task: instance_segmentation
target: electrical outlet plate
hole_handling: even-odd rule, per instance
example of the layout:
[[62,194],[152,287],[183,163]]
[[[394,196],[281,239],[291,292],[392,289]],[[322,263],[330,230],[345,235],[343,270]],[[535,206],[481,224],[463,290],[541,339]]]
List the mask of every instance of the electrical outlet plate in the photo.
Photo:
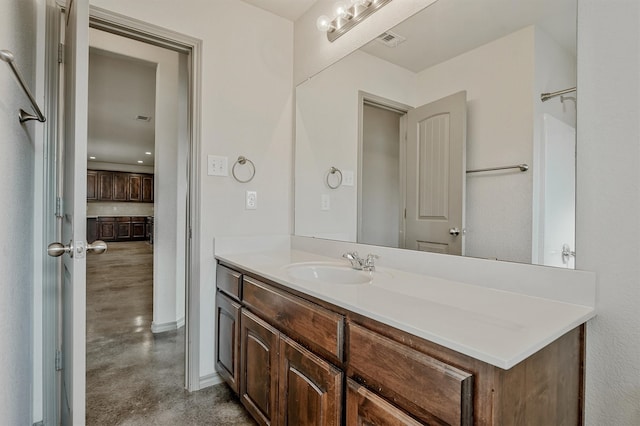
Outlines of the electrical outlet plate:
[[245,204],[245,209],[248,210],[256,210],[257,208],[257,192],[255,191],[246,191]]
[[326,211],[330,210],[330,195],[328,194],[322,194],[321,197],[321,210]]
[[208,155],[207,159],[208,169],[208,176],[228,176],[228,157]]

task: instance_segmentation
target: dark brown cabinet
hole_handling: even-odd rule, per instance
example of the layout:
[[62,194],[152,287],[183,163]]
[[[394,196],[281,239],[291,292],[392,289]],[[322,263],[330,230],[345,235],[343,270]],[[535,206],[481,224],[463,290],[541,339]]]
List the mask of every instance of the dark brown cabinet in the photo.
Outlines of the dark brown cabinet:
[[98,172],[90,170],[87,170],[87,201],[96,201],[98,198]]
[[139,241],[147,239],[146,225],[147,217],[135,217],[124,216],[120,217],[97,217],[97,239],[105,241]]
[[98,201],[113,201],[113,173],[111,172],[98,171],[97,174],[98,183],[97,185],[98,193],[97,197]]
[[[583,423],[584,325],[575,328],[510,369],[505,370],[358,314],[297,292],[293,294],[288,288],[218,264],[217,273],[217,370],[233,389],[238,389],[241,402],[260,425],[399,425],[465,425],[540,424],[577,425]],[[238,345],[240,366],[236,376],[236,369]],[[235,335],[240,320],[239,346]]]
[[103,171],[87,170],[87,201],[105,201],[128,202],[139,202],[152,203],[154,199],[153,195],[154,191],[154,175],[131,173],[123,172]]
[[243,405],[261,426],[276,424],[276,419],[278,372],[278,350],[279,334],[277,330],[245,309],[241,309],[241,355],[240,398]]
[[216,337],[216,370],[220,375],[229,385],[235,393],[239,393],[239,373],[240,363],[239,359],[240,349],[240,304],[221,292],[217,292],[216,297],[216,324],[217,328]]
[[342,402],[342,372],[337,368],[309,351],[291,339],[281,333],[279,353],[280,363],[278,380],[279,384],[278,403],[278,425],[315,425],[322,426],[337,425],[341,424]]
[[113,201],[131,201],[129,198],[129,173],[122,173],[114,172],[113,175]]
[[91,243],[98,239],[98,227],[97,218],[87,218],[87,226],[86,230],[87,242]]

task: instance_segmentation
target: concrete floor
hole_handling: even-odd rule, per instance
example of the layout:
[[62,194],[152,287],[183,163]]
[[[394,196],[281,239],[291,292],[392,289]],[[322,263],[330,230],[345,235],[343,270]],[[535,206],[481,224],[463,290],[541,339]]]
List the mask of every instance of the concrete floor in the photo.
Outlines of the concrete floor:
[[92,425],[255,425],[236,398],[224,384],[191,393],[184,390],[184,329],[157,334],[151,333],[152,309],[152,247],[145,242],[109,243],[109,249],[104,255],[87,255],[87,355],[86,424]]

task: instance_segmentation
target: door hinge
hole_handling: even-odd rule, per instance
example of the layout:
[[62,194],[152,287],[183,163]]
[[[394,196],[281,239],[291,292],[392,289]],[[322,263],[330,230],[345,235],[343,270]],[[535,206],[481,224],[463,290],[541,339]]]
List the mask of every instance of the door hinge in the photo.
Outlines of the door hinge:
[[192,239],[192,229],[193,228],[189,227],[189,239]]
[[404,212],[404,219],[406,219],[407,215],[407,211],[405,207]]
[[60,350],[56,350],[55,357],[55,369],[56,371],[60,371],[63,369],[62,358],[62,353]]
[[63,216],[63,201],[61,197],[56,197],[55,210],[55,216],[58,218],[62,218]]
[[59,43],[58,50],[58,63],[64,63],[64,45],[63,43]]

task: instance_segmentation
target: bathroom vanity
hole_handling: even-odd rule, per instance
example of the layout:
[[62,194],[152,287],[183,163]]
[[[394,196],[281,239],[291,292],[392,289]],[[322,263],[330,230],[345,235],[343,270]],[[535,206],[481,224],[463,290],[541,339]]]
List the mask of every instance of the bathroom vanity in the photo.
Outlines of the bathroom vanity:
[[583,402],[584,323],[596,314],[594,307],[479,286],[379,266],[374,273],[353,270],[345,260],[295,249],[251,253],[217,254],[216,331],[216,368],[259,424],[296,425],[308,424],[443,425],[573,425],[582,424]]

